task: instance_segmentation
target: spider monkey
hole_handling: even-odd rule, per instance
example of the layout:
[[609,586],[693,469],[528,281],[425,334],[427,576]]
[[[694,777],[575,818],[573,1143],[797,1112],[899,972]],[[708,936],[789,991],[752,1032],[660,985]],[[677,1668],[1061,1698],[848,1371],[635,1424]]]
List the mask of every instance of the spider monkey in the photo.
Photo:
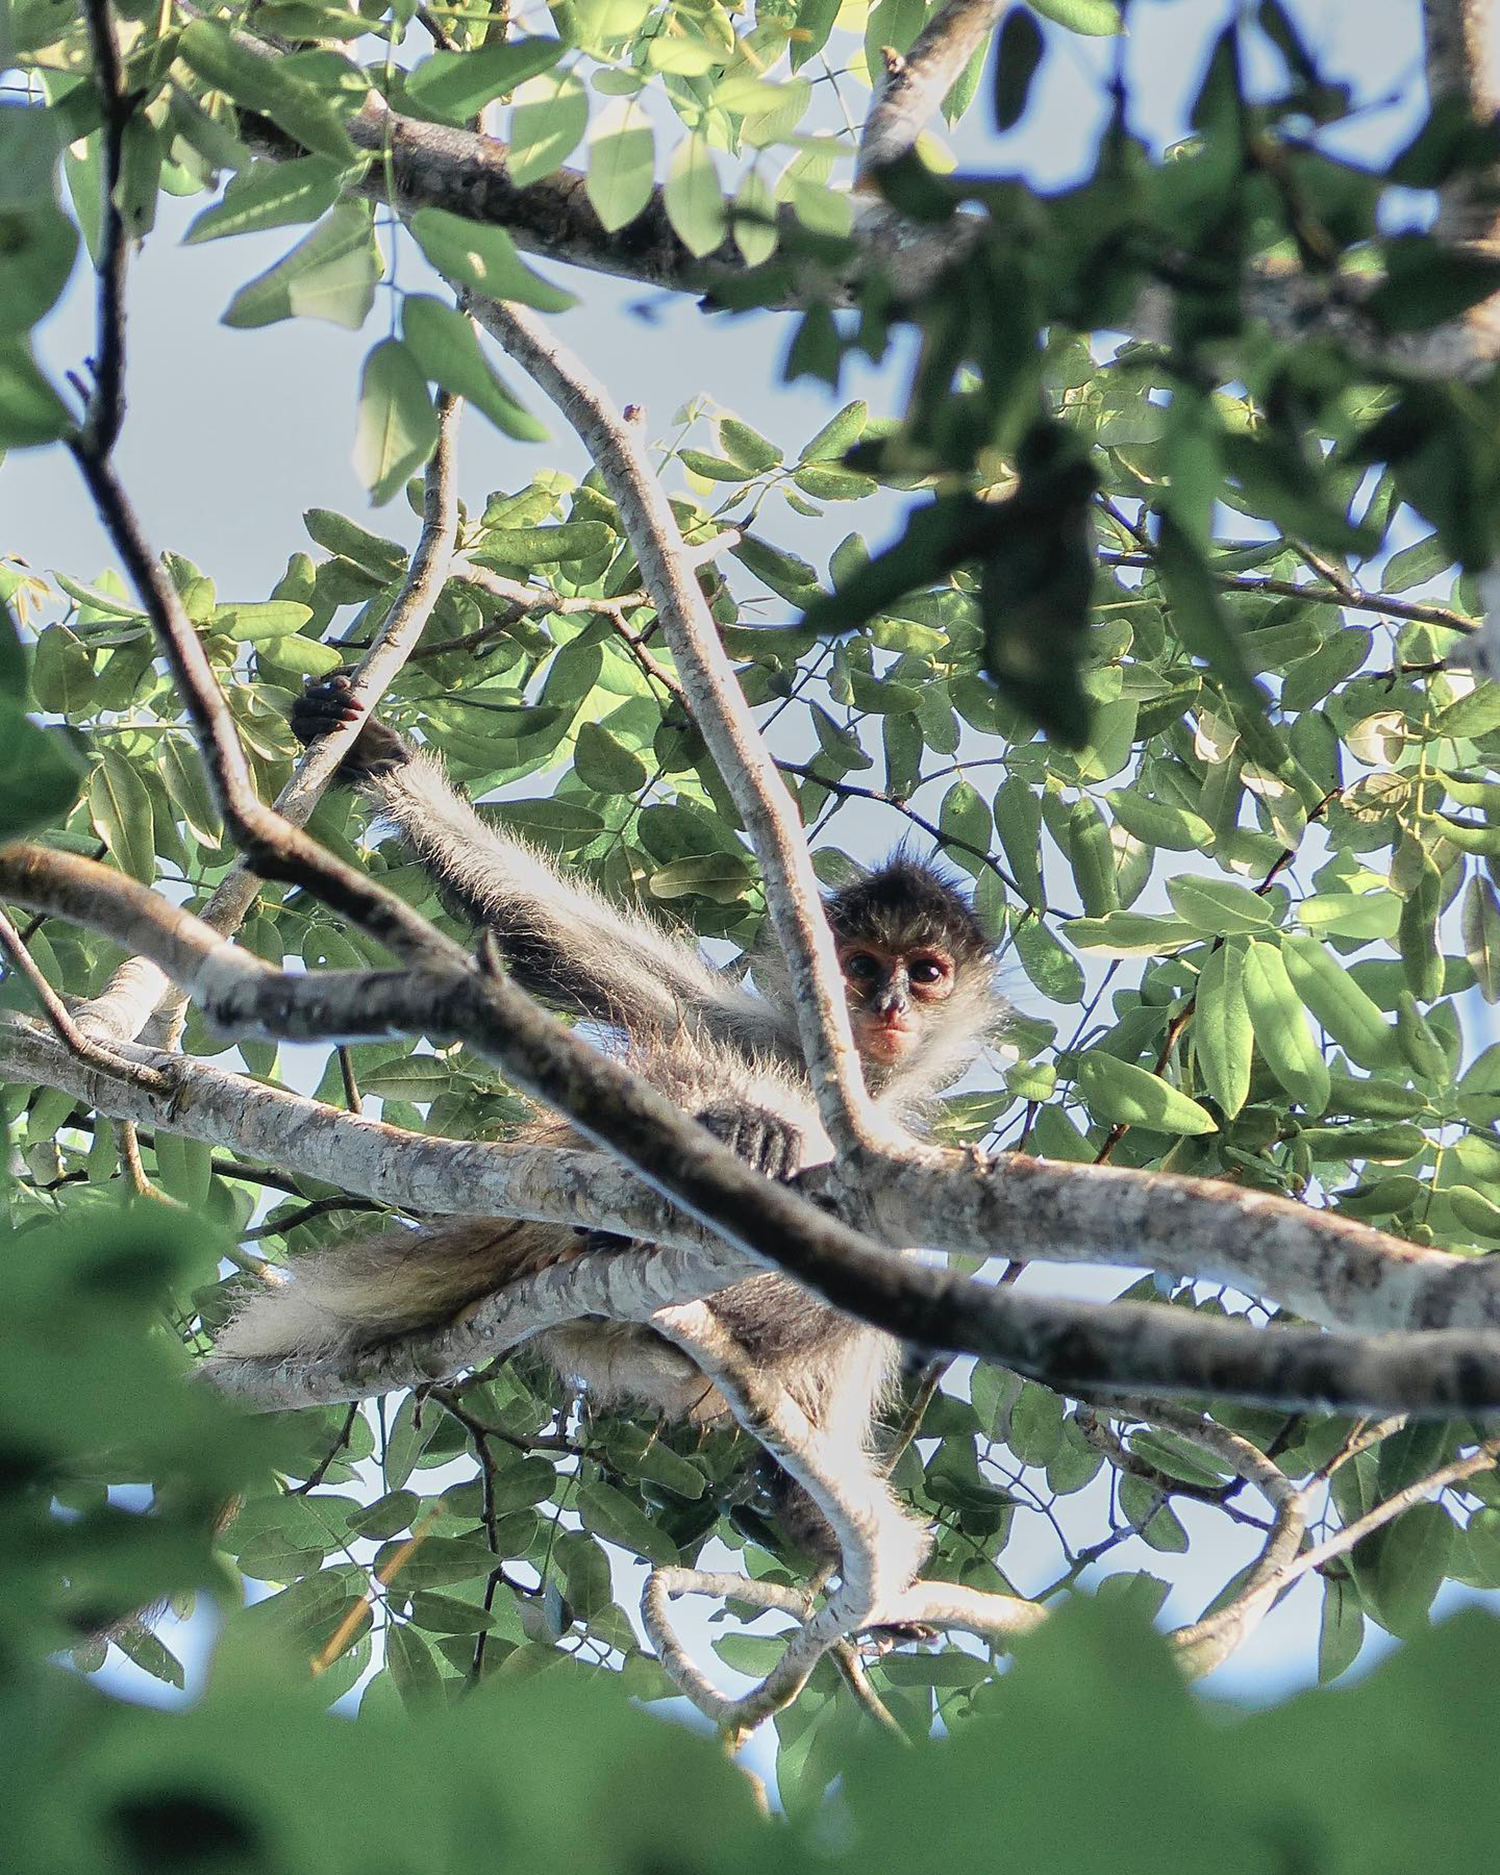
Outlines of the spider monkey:
[[[751,967],[758,995],[711,966],[694,947],[638,913],[613,905],[538,853],[483,821],[434,759],[375,717],[366,721],[336,779],[359,790],[433,878],[448,910],[494,936],[516,980],[550,1005],[618,1031],[629,1063],[767,1177],[785,1180],[831,1154],[800,1053],[789,983],[779,954],[756,952]],[[1007,1009],[995,986],[992,947],[965,898],[930,866],[902,853],[826,900],[867,1083],[875,1099],[918,1124],[925,1101],[962,1074],[1002,1024]],[[218,1352],[231,1358],[331,1355],[454,1319],[480,1298],[551,1265],[624,1240],[549,1223],[468,1218],[347,1243],[302,1261],[289,1287],[251,1299],[221,1335]],[[895,1372],[897,1345],[888,1335],[837,1312],[782,1275],[767,1272],[714,1295],[711,1307],[761,1370],[775,1377],[816,1425],[865,1464],[874,1416]],[[587,1318],[539,1333],[528,1345],[597,1406],[642,1406],[677,1421],[707,1424],[727,1417],[726,1402],[687,1355],[646,1326]],[[291,713],[293,731],[306,744],[361,713],[345,677],[336,675],[307,689]],[[792,1490],[779,1505],[784,1522],[809,1553],[829,1560],[831,1534],[810,1502]],[[561,1145],[576,1138],[561,1121],[540,1119],[522,1137]]]

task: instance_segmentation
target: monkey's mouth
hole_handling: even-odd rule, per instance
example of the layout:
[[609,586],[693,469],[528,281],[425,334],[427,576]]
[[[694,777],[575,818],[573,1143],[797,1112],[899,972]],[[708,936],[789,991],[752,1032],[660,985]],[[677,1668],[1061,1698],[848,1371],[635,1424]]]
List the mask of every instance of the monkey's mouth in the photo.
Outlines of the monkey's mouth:
[[866,1018],[860,1025],[860,1042],[867,1053],[884,1062],[895,1061],[908,1052],[918,1039],[916,1030],[899,1019],[884,1019]]

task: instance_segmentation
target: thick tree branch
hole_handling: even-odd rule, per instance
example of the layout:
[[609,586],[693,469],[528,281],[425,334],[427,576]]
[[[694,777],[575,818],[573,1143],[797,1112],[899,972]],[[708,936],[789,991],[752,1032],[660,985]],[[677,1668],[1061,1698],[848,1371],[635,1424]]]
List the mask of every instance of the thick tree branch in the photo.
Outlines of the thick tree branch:
[[[740,1249],[801,1279],[834,1305],[922,1346],[979,1354],[1068,1392],[1111,1390],[1245,1399],[1274,1405],[1437,1415],[1500,1411],[1500,1336],[1470,1330],[1415,1333],[1391,1340],[1299,1329],[1256,1330],[1247,1324],[1143,1305],[1069,1304],[995,1288],[899,1258],[756,1173],[655,1090],[569,1032],[505,979],[488,976],[469,959],[431,971],[333,972],[291,978],[237,950],[188,914],[92,862],[15,846],[0,854],[0,891],[153,948],[200,1001],[209,1020],[230,1033],[311,1041],[414,1032],[459,1036]],[[1457,1258],[1423,1264],[1422,1254],[1341,1219],[1323,1217],[1311,1226],[1325,1238],[1333,1310],[1350,1301],[1350,1269],[1381,1271],[1386,1247],[1395,1271],[1382,1310],[1413,1320],[1493,1321],[1497,1286],[1493,1270]],[[1137,1215],[1168,1219],[1182,1240],[1215,1244],[1240,1213],[1253,1219],[1247,1234],[1273,1251],[1283,1242],[1307,1256],[1311,1214],[1264,1194],[1163,1177],[1130,1184],[1127,1175],[1109,1207],[1116,1223],[1133,1191]],[[1003,1161],[986,1177],[887,1161],[898,1195],[911,1203],[923,1188],[954,1205],[964,1193],[981,1194],[970,1216],[993,1215],[1000,1180],[1036,1200],[1059,1168],[1082,1173],[1097,1196],[1122,1176],[1111,1168],[1067,1168]],[[462,1327],[438,1338],[450,1373],[495,1349]],[[1035,1235],[1040,1211],[1048,1248],[1067,1241],[1067,1226],[1033,1202],[1027,1209]],[[932,1205],[924,1200],[902,1242],[929,1242]],[[349,1381],[329,1368],[317,1384],[343,1389]],[[1096,1209],[1093,1236],[1107,1227]],[[83,903],[90,887],[101,904]]]
[[135,1044],[118,1044],[119,1066],[88,1066],[26,1017],[0,1014],[0,1076],[18,1084],[56,1087],[108,1118],[166,1131],[228,1151],[264,1159],[276,1172],[233,1161],[214,1167],[226,1177],[252,1179],[295,1194],[295,1177],[319,1180],[418,1216],[491,1214],[596,1229],[695,1253],[720,1252],[721,1240],[643,1183],[610,1155],[543,1146],[436,1138],[357,1115],[195,1059]]
[[1209,1180],[1033,1158],[1017,1152],[987,1160],[953,1153],[923,1164],[865,1155],[860,1173],[870,1227],[885,1241],[950,1249],[983,1247],[1018,1261],[1045,1260],[1114,1263],[1225,1283],[1329,1325],[1347,1324],[1378,1332],[1457,1326],[1500,1326],[1500,1264],[1416,1246],[1332,1211],[1319,1211],[1269,1193]]
[[[699,294],[746,271],[731,238],[701,260],[686,249],[671,227],[659,187],[636,219],[618,231],[606,232],[586,199],[586,175],[569,169],[519,190],[506,174],[507,146],[482,134],[404,119],[373,95],[348,127],[360,147],[383,154],[389,144],[399,206],[404,215],[429,205],[507,230],[526,251],[667,290]],[[1242,297],[1246,320],[1291,343],[1320,332],[1345,341],[1370,360],[1434,376],[1471,377],[1488,366],[1500,351],[1500,333],[1490,333],[1474,314],[1423,333],[1391,338],[1364,316],[1360,305],[1379,280],[1326,279],[1280,263],[1255,267],[1246,278]],[[818,279],[817,293],[835,304],[854,304],[860,281],[876,263],[885,270],[898,304],[928,291],[966,239],[978,239],[985,225],[978,215],[935,227],[914,227],[880,203],[862,200],[855,205],[855,260],[840,274]],[[1151,284],[1111,327],[1148,343],[1171,344],[1177,335],[1172,292]],[[256,139],[258,150],[272,159],[303,154],[299,147],[266,128]],[[811,296],[801,285],[767,302],[769,310],[795,310]],[[359,185],[365,194],[384,202],[388,189],[381,164]],[[791,231],[796,218],[783,206],[777,220]]]

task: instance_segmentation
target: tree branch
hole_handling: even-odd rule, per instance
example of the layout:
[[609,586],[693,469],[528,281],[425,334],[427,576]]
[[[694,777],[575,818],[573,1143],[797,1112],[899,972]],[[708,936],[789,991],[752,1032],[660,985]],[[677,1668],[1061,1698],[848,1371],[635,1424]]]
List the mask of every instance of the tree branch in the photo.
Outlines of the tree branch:
[[67,1008],[36,965],[14,924],[0,911],[0,951],[10,958],[13,967],[28,983],[61,1042],[81,1065],[112,1077],[128,1080],[155,1092],[169,1095],[176,1081],[160,1068],[144,1063],[132,1062],[88,1038],[79,1028]]
[[[1045,1619],[1045,1610],[1025,1600],[910,1579],[931,1545],[927,1531],[901,1510],[874,1460],[852,1464],[847,1442],[810,1421],[787,1393],[763,1376],[713,1311],[701,1302],[662,1310],[651,1325],[687,1352],[727,1399],[737,1419],[809,1493],[833,1530],[840,1554],[840,1584],[792,1636],[780,1660],[757,1688],[735,1700],[724,1695],[691,1662],[669,1623],[667,1601],[682,1593],[703,1592],[704,1577],[689,1569],[653,1570],[643,1601],[643,1619],[663,1665],[698,1708],[731,1734],[746,1732],[798,1696],[822,1656],[852,1633],[892,1622],[964,1627],[999,1639],[1028,1631]],[[717,1576],[718,1592],[738,1593]]]
[[883,82],[876,87],[862,133],[857,175],[862,180],[908,152],[974,55],[979,51],[1010,4],[1010,0],[944,0],[904,57],[882,47],[886,68]]
[[[1422,11],[1428,96],[1434,106],[1447,97],[1459,100],[1468,118],[1479,124],[1491,122],[1500,108],[1500,22],[1493,0],[1423,0]],[[1496,234],[1496,169],[1485,172],[1464,171],[1440,188],[1436,231],[1441,238],[1456,242],[1493,242]]]
[[[1259,575],[1221,572],[1210,569],[1210,576],[1221,589],[1262,597],[1284,597],[1443,626],[1470,635],[1476,630],[1476,621],[1451,607],[1368,592],[1351,581],[1337,586],[1324,586]],[[1147,553],[1121,553],[1105,550],[1098,553],[1101,564],[1114,567],[1143,568],[1155,565],[1154,555]]]
[[837,1148],[889,1139],[891,1132],[864,1090],[838,963],[796,808],[763,742],[692,568],[676,521],[642,440],[619,412],[602,383],[529,312],[513,304],[479,300],[473,309],[489,331],[555,403],[582,439],[616,504],[696,723],[737,806],[761,866],[772,924],[788,966],[801,1043],[825,1123]]
[[124,367],[125,287],[129,253],[120,190],[125,132],[133,113],[133,102],[125,95],[123,71],[109,0],[87,0],[83,10],[89,40],[95,88],[99,96],[102,116],[100,180],[101,213],[96,281],[96,335],[92,389],[88,396],[82,432],[83,447],[106,458],[117,440],[125,415]]

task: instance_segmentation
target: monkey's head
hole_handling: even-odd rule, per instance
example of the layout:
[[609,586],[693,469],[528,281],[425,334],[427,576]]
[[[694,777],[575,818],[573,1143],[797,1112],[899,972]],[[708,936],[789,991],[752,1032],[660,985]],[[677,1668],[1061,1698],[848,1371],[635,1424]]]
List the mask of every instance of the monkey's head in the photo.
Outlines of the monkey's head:
[[885,864],[828,897],[826,908],[845,980],[856,1044],[867,1066],[888,1074],[922,1062],[924,1068],[938,1068],[938,1059],[978,1054],[1005,1010],[994,988],[993,948],[965,896],[929,864],[898,850]]

